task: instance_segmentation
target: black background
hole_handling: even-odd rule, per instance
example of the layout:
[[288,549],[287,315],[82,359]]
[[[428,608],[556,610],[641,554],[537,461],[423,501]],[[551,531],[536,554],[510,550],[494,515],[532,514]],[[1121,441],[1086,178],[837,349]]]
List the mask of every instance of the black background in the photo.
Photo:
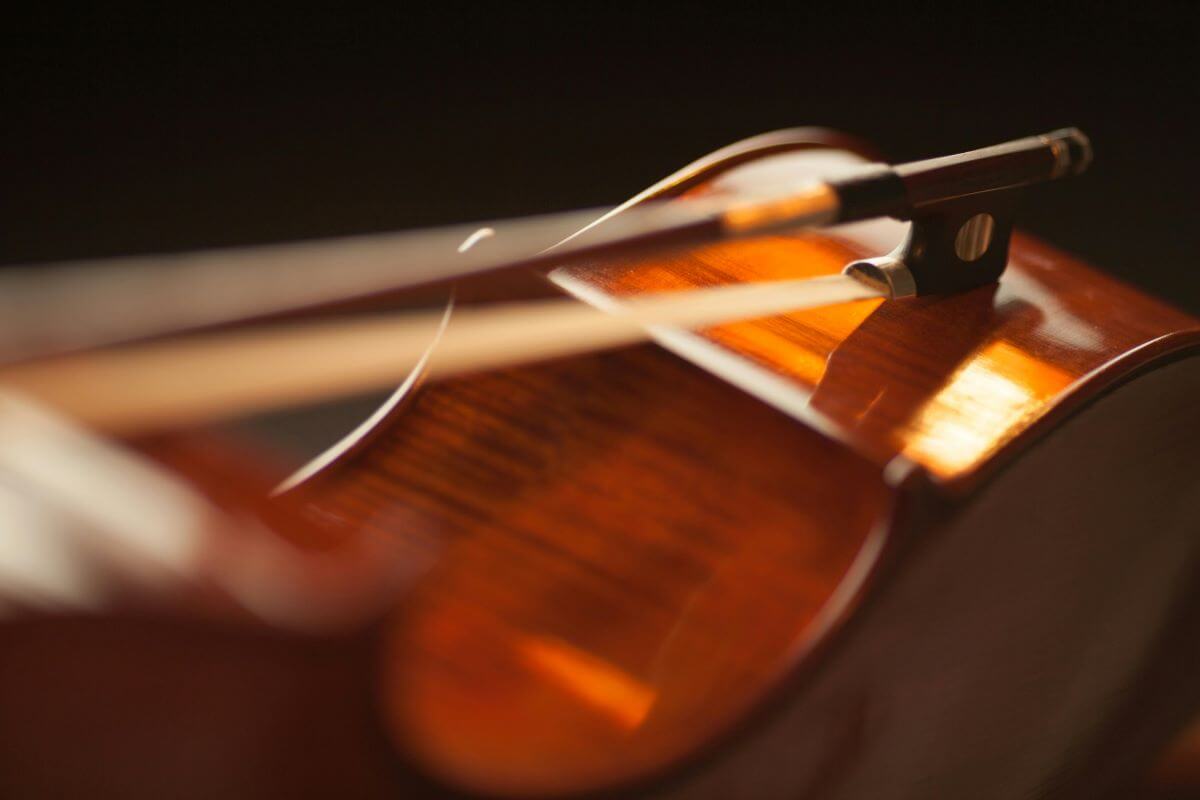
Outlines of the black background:
[[619,201],[692,159],[736,139],[776,128],[817,123],[872,139],[893,161],[941,154],[1073,124],[1091,134],[1098,158],[1091,174],[1037,191],[1024,216],[1024,227],[1191,311],[1200,311],[1196,194],[1200,171],[1197,113],[1197,32],[1186,3],[990,5],[888,7],[792,5],[787,9],[746,2],[713,10],[699,4],[401,4],[369,18],[333,8],[318,13],[284,6],[257,15],[230,8],[30,13],[5,25],[2,263],[302,238],[489,218]]

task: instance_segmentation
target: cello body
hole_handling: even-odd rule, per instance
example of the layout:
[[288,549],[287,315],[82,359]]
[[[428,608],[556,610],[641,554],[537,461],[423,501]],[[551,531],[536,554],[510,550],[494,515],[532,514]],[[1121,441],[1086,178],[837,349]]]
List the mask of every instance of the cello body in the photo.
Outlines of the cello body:
[[[255,757],[217,748],[209,764],[163,755],[159,786],[256,793],[345,789],[379,796],[918,797],[1096,796],[1128,785],[1195,706],[1194,584],[1200,535],[1200,323],[1028,236],[1017,235],[1001,282],[955,296],[864,301],[693,332],[656,329],[654,344],[424,385],[416,373],[376,419],[298,476],[274,502],[320,533],[316,544],[277,526],[278,535],[314,552],[360,538],[390,540],[405,567],[389,609],[351,637],[320,637],[253,660],[261,675],[230,670],[208,688],[211,696],[248,697],[290,675],[296,686],[260,724],[293,774],[226,764]],[[839,272],[849,262],[889,251],[904,237],[904,223],[881,219],[823,231],[725,243],[670,257],[573,264],[546,273],[549,288],[601,306],[627,294]],[[751,139],[703,159],[634,198],[631,204],[748,191],[747,186],[852,168],[863,159],[844,138],[799,129]],[[237,464],[187,444],[190,435],[141,445],[203,486],[236,485]],[[47,674],[34,657],[6,669],[13,695],[31,681],[80,680],[66,663]],[[56,732],[18,702],[5,727]],[[138,757],[115,746],[90,768],[102,774]],[[66,778],[25,766],[25,787],[53,787]],[[236,660],[254,647],[276,648],[253,637],[220,644]],[[78,623],[54,618],[27,623],[29,632]],[[296,711],[320,693],[322,712]]]

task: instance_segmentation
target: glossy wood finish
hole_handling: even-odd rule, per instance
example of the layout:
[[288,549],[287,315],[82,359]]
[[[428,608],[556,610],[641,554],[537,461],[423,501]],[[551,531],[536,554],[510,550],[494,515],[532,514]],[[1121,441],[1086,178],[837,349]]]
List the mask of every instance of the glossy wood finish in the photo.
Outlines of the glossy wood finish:
[[942,492],[906,486],[887,556],[851,619],[820,655],[724,748],[653,792],[655,797],[819,798],[829,800],[887,797],[1128,798],[1156,751],[1196,707],[1196,577],[1200,562],[1200,430],[1194,409],[1200,389],[1200,354],[1167,363],[1092,401],[966,497],[948,503]]
[[[727,361],[730,354],[751,363],[739,373],[743,387],[801,420],[837,437],[875,462],[903,475],[916,464],[950,487],[971,482],[1010,443],[1047,416],[1067,408],[1125,370],[1170,351],[1200,342],[1200,323],[1027,237],[1018,237],[1003,281],[961,296],[922,298],[890,303],[875,300],[723,326],[692,335],[673,332],[661,338],[664,344],[684,357],[706,364]],[[825,275],[839,272],[851,261],[888,252],[902,240],[907,225],[881,219],[821,233],[721,244],[666,260],[576,265],[555,275],[557,281],[589,300],[734,282]],[[773,180],[799,180],[848,166],[822,151],[769,157],[742,176],[737,168],[715,181],[710,191],[737,193],[762,182],[756,171],[770,168]],[[784,390],[771,387],[782,377]]]
[[[386,727],[398,747],[445,785],[487,793],[526,795],[598,790],[637,781],[709,752],[737,730],[746,742],[754,708],[779,701],[855,604],[879,601],[868,580],[920,474],[949,495],[964,495],[1055,418],[1155,357],[1197,344],[1200,329],[1194,321],[1024,237],[1000,288],[885,305],[872,301],[691,334],[664,333],[660,340],[676,354],[652,347],[464,379],[424,388],[408,398],[356,449],[303,484],[293,495],[312,517],[331,527],[397,536],[412,568],[411,583],[388,633],[379,678]],[[575,266],[555,278],[595,302],[633,291],[834,272],[853,257],[881,253],[900,231],[885,223],[815,235],[734,243],[652,263]],[[738,170],[794,175],[854,159],[826,152],[745,163],[719,177],[721,163],[703,165],[710,182],[667,179],[661,193],[739,191]]]
[[389,637],[382,676],[389,724],[400,746],[415,752],[440,776],[476,789],[524,794],[571,790],[629,779],[683,757],[718,734],[759,697],[845,609],[831,599],[843,582],[861,579],[878,550],[872,542],[887,502],[876,467],[661,350],[645,349],[484,376],[428,388],[346,471],[326,476],[315,504],[324,519],[403,537],[421,570]]
[[[207,434],[139,443],[230,516],[175,585],[112,592],[110,614],[40,615],[0,627],[0,793],[283,796],[604,795],[679,797],[1094,796],[1134,774],[1192,708],[1163,714],[1195,672],[1195,611],[1177,613],[1198,571],[1200,324],[1028,238],[1018,240],[1003,283],[966,295],[882,304],[876,300],[688,334],[659,330],[660,344],[403,390],[376,425],[271,502],[251,461]],[[901,230],[887,221],[811,235],[738,242],[655,262],[575,265],[553,279],[597,304],[629,292],[835,272],[849,259],[887,251]],[[631,202],[751,189],[857,163],[822,133],[786,131],[735,145],[662,181]]]

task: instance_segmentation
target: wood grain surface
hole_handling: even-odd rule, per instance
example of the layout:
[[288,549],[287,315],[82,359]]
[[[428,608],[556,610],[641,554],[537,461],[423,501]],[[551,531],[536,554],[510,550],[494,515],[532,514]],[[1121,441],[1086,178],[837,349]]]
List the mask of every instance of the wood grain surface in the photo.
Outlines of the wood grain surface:
[[[450,381],[415,391],[360,446],[298,488],[295,498],[326,525],[401,538],[412,565],[411,583],[389,630],[379,678],[389,735],[426,772],[461,789],[517,795],[586,791],[625,784],[706,752],[800,668],[866,593],[905,484],[919,474],[948,498],[962,497],[1065,413],[1151,360],[1200,342],[1197,322],[1023,236],[1001,284],[962,295],[886,303],[870,301],[716,328],[697,335],[661,330],[655,346]],[[652,262],[574,265],[551,276],[560,286],[598,304],[635,292],[838,272],[850,259],[882,253],[903,234],[900,224],[886,221],[814,234],[735,242]],[[745,183],[854,166],[844,151],[782,153],[720,173],[719,164],[703,166],[713,181],[675,176],[638,200],[652,202],[682,189],[692,193],[745,191]]]

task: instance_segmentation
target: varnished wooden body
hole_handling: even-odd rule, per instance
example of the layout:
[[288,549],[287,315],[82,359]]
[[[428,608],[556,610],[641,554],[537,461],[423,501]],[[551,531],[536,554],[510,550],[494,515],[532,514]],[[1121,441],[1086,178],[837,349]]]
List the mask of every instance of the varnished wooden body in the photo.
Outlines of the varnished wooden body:
[[[355,640],[356,680],[367,670],[377,730],[362,736],[372,753],[356,761],[343,745],[344,716],[330,726],[319,781],[334,781],[342,763],[362,793],[448,794],[824,797],[1027,796],[1058,787],[1088,794],[1084,763],[1110,746],[1115,721],[1137,719],[1152,743],[1174,719],[1138,717],[1134,691],[1149,672],[1197,562],[1188,524],[1199,508],[1200,434],[1191,399],[1200,388],[1200,323],[1029,238],[1020,237],[1002,283],[955,297],[852,304],[689,334],[661,330],[655,345],[421,386],[404,397],[371,433],[279,499],[317,526],[327,540],[385,539],[398,545],[406,579],[390,614]],[[631,292],[837,272],[848,260],[889,250],[902,227],[887,221],[828,232],[733,243],[650,262],[574,265],[549,275],[552,285],[599,304]],[[681,193],[741,192],[749,185],[854,166],[858,158],[806,130],[751,140],[680,172],[634,199],[659,203]],[[330,683],[363,702],[345,680]]]
[[[839,647],[833,632],[862,603],[879,602],[872,577],[894,567],[882,553],[973,506],[980,485],[1073,410],[1138,369],[1200,343],[1197,322],[1023,236],[1002,284],[957,297],[861,303],[691,333],[663,332],[658,346],[460,380],[417,391],[360,451],[320,474],[297,494],[326,520],[406,538],[423,567],[388,634],[381,679],[388,730],[423,770],[451,786],[485,793],[546,794],[638,785],[718,752],[753,726],[753,709],[784,702],[821,647]],[[625,294],[746,280],[828,274],[855,258],[883,253],[899,240],[903,226],[887,221],[819,234],[734,243],[652,262],[576,265],[551,275],[554,282],[594,302]],[[685,171],[638,201],[642,203],[676,193],[736,192],[766,175],[822,173],[851,163],[844,153],[779,154],[729,170],[708,162],[703,181]],[[1019,593],[1024,579],[1017,570],[1005,577]],[[824,722],[794,735],[825,736]]]

